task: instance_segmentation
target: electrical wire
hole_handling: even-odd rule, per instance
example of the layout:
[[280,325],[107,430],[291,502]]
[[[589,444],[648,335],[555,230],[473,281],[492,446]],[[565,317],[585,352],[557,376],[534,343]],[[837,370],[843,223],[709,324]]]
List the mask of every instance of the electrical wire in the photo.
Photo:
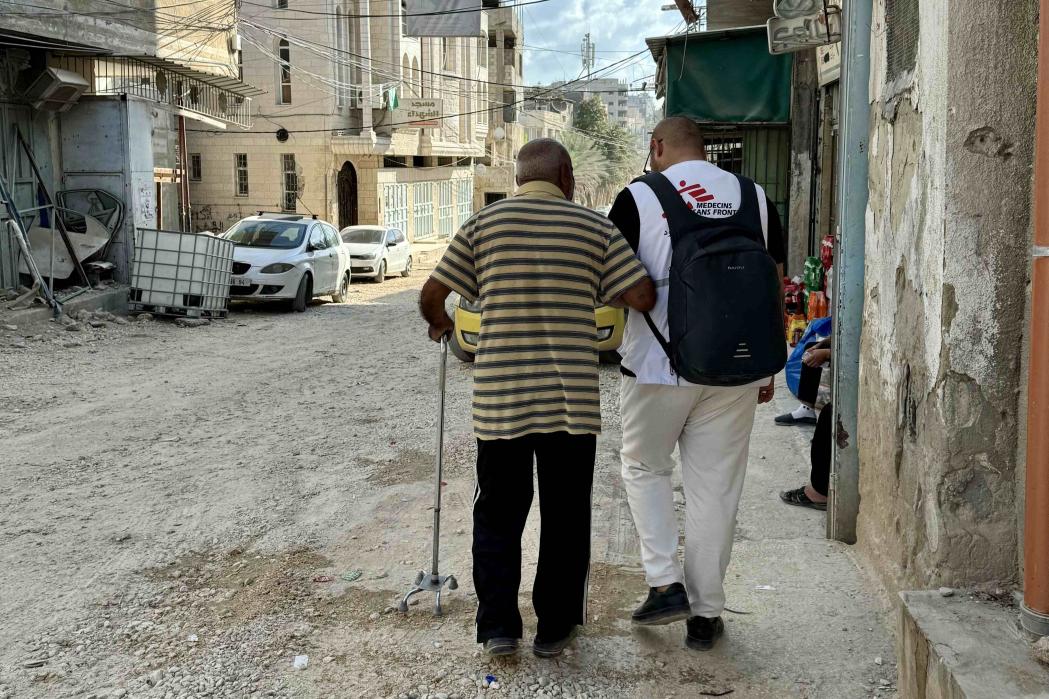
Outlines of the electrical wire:
[[[594,75],[612,69],[621,63],[625,63],[649,51],[645,49],[603,68],[596,70]],[[468,116],[490,111],[489,108],[458,113],[440,117],[443,120]],[[344,130],[342,129],[302,129],[298,130],[287,130],[291,133],[330,133]],[[236,133],[246,135],[257,135],[258,132],[227,132],[223,130],[205,129],[190,129],[190,131],[201,133]],[[581,77],[557,87],[532,97],[534,99],[566,86],[583,81]],[[525,98],[508,103],[503,103],[503,107],[515,106],[526,101]],[[382,125],[388,127],[411,125],[411,122],[397,122]]]
[[[248,19],[241,18],[240,24],[266,33],[275,38],[285,39],[306,49],[323,58],[331,59],[331,53],[347,55],[359,59],[363,63],[350,65],[375,73],[384,74],[368,65],[376,64],[388,66],[398,71],[396,75],[392,73],[384,73],[387,77],[399,79],[399,73],[402,68],[401,64],[375,58],[344,49],[315,42]],[[453,76],[457,80],[494,86],[518,89],[529,89],[537,86],[476,79],[463,76]],[[449,77],[446,73],[428,70],[420,70],[420,74],[434,77],[445,78]],[[611,64],[612,65],[648,53],[648,48]],[[603,91],[594,90],[590,92],[598,93]]]
[[[357,18],[393,18],[423,16],[442,16],[486,11],[490,8],[482,7],[415,13],[365,14],[341,14],[332,12],[314,11],[295,8],[276,8],[271,5],[244,0],[239,0],[243,4],[278,11],[282,13],[295,13],[315,16]],[[528,0],[520,3],[500,5],[498,9],[528,6],[547,2],[551,0]],[[296,17],[280,16],[281,21],[310,21],[308,17]],[[264,19],[277,19],[277,17],[267,17]]]

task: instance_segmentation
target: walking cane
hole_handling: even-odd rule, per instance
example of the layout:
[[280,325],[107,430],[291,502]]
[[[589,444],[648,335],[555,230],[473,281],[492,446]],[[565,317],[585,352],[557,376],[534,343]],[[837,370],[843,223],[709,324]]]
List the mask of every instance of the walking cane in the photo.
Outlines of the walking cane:
[[439,574],[439,554],[442,487],[445,385],[448,336],[442,336],[440,343],[440,362],[438,376],[438,414],[433,525],[432,560],[430,572],[421,571],[417,574],[413,588],[404,597],[399,605],[399,612],[407,613],[410,599],[418,593],[430,591],[436,593],[435,616],[442,616],[441,595],[446,584],[450,591],[459,587],[454,575],[443,576]]

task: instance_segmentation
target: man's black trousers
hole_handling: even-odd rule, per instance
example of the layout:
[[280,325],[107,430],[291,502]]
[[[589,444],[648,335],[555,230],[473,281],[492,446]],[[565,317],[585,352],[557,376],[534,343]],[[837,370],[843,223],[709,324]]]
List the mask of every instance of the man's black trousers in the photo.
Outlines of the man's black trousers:
[[493,638],[521,638],[524,630],[517,602],[521,578],[521,539],[533,497],[533,456],[537,470],[541,521],[539,557],[532,597],[538,621],[537,639],[553,641],[564,637],[577,625],[585,622],[590,549],[591,496],[596,449],[596,436],[558,432],[501,440],[478,440],[477,489],[474,510],[473,549],[473,578],[478,599],[477,640],[481,643]]
[[833,429],[832,425],[833,411],[832,404],[827,404],[820,412],[814,434],[811,442],[810,455],[811,468],[810,473],[810,482],[814,490],[823,496],[827,496],[829,492],[829,477],[831,468],[832,452],[832,437]]

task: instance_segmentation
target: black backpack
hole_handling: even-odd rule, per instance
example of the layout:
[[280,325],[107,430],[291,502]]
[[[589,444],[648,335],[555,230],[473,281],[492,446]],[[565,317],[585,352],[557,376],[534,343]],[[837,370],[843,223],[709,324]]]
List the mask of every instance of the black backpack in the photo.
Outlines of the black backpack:
[[666,214],[673,252],[670,270],[668,316],[670,339],[664,338],[647,312],[644,318],[666,353],[675,372],[690,383],[713,386],[740,386],[776,375],[786,365],[787,353],[784,334],[781,286],[777,265],[767,251],[763,235],[755,185],[751,180],[737,175],[741,191],[741,206],[733,215],[710,219],[691,211],[673,185],[662,173],[651,172],[637,180],[651,187]]

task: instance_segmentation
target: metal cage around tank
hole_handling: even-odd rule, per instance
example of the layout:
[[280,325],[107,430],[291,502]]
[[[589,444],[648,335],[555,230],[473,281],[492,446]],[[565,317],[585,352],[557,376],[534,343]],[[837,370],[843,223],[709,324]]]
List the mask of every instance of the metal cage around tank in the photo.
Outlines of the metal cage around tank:
[[196,234],[140,228],[136,230],[129,307],[133,311],[143,311],[163,315],[203,318],[222,318],[228,314],[234,245],[230,241],[204,234]]

